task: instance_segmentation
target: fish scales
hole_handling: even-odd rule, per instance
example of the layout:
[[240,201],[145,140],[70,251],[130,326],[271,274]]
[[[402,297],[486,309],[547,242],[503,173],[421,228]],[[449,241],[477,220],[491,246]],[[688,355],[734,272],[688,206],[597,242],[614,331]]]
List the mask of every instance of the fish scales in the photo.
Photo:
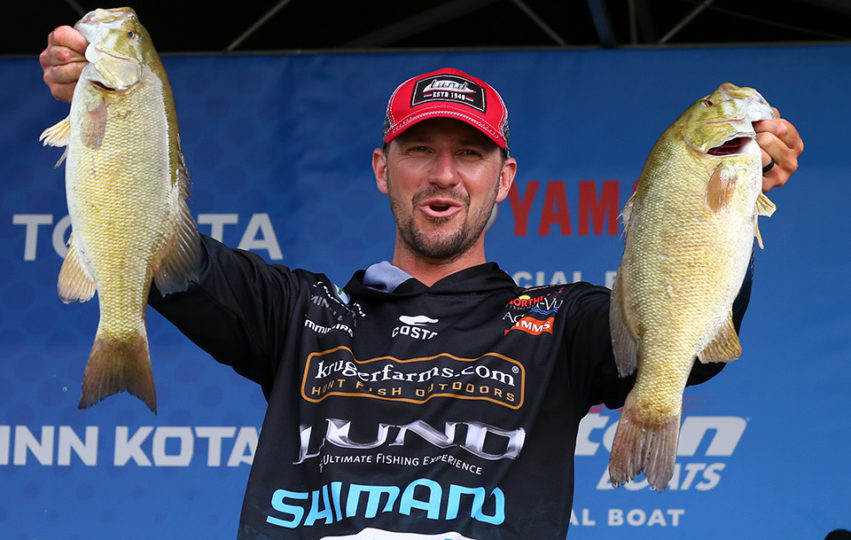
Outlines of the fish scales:
[[754,139],[752,122],[773,117],[775,113],[757,91],[726,83],[690,107],[661,136],[648,157],[636,189],[622,213],[626,238],[623,257],[613,286],[610,321],[616,363],[622,377],[637,371],[635,383],[627,398],[613,444],[609,467],[612,484],[624,484],[643,471],[653,489],[662,492],[673,474],[682,405],[682,394],[696,356],[702,361],[733,361],[742,351],[731,318],[732,305],[746,273],[755,236],[759,239],[756,223],[757,215],[770,215],[775,207],[761,192],[761,152]]
[[156,412],[156,399],[145,328],[145,310],[152,277],[163,294],[185,289],[194,280],[199,253],[198,232],[187,206],[189,180],[180,148],[175,109],[168,78],[148,34],[131,8],[91,11],[75,25],[90,43],[85,54],[89,62],[83,70],[73,96],[69,117],[41,135],[46,144],[66,147],[66,196],[72,227],[68,253],[60,272],[58,290],[63,301],[88,301],[97,289],[100,308],[100,319],[84,377],[80,408],[87,407],[116,392],[129,390]]

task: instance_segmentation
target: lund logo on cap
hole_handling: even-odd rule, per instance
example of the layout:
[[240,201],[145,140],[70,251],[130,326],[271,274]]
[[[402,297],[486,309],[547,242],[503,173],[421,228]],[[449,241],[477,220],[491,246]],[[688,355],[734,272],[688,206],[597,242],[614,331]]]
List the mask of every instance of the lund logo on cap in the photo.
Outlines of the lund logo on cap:
[[425,78],[417,82],[413,91],[411,107],[430,102],[439,101],[461,103],[482,112],[486,111],[485,91],[481,86],[463,77],[451,75],[442,75]]

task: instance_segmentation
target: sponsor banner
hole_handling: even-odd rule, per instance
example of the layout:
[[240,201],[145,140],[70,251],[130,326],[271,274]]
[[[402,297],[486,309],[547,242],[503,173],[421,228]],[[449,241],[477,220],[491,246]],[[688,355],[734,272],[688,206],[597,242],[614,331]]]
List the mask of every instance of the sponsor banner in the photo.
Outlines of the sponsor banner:
[[[851,421],[845,413],[851,369],[849,342],[851,285],[839,272],[848,266],[849,223],[844,217],[851,194],[842,120],[851,114],[851,46],[386,54],[223,56],[168,56],[163,59],[175,92],[183,148],[192,182],[190,208],[202,232],[275,262],[326,273],[337,284],[345,284],[353,271],[389,257],[395,230],[387,199],[377,191],[368,158],[381,141],[383,114],[391,91],[410,76],[452,65],[494,84],[510,109],[512,155],[519,160],[518,177],[488,234],[487,254],[525,287],[586,281],[611,286],[623,247],[617,218],[658,135],[692,102],[726,81],[755,87],[801,130],[807,144],[800,170],[788,185],[769,194],[779,210],[759,223],[766,250],[757,252],[754,291],[742,331],[743,356],[706,384],[687,391],[675,477],[665,493],[655,493],[642,479],[612,490],[605,470],[619,413],[595,407],[582,422],[576,446],[575,498],[570,538],[822,538],[834,528],[851,528],[847,518]],[[0,59],[0,76],[15,83],[0,87],[0,248],[0,359],[0,530],[9,538],[233,538],[265,403],[260,389],[213,361],[150,309],[146,317],[160,413],[155,416],[137,399],[123,392],[83,411],[77,409],[83,372],[98,320],[97,302],[63,305],[55,291],[69,230],[62,169],[52,167],[63,151],[39,145],[38,134],[66,116],[69,107],[50,98],[35,58]],[[426,400],[435,395],[491,401],[510,409],[525,404],[523,372],[508,357],[356,358],[342,348],[311,357],[302,387],[303,399],[320,400],[341,392],[369,399]],[[552,339],[551,318],[560,307],[531,291],[504,307],[505,329]],[[441,426],[392,425],[369,458],[389,459],[381,445],[407,431],[428,438],[435,450],[412,459],[448,459],[440,448],[452,445],[471,455],[494,453]],[[334,467],[349,418],[303,427],[302,459],[321,467]],[[330,483],[317,492],[280,493],[278,519],[308,519],[313,498],[340,502],[332,517],[344,519],[349,491]],[[426,341],[445,329],[428,313],[406,313],[387,332],[386,339]],[[471,106],[480,106],[475,87],[456,80],[422,88],[418,100],[434,92],[453,92]],[[500,442],[499,453],[511,454],[520,436],[469,423],[466,427]],[[481,519],[497,519],[501,493],[483,488]],[[350,324],[305,321],[304,331],[351,333]],[[478,510],[451,506],[452,486],[445,486],[435,516]],[[434,490],[423,477],[419,485],[399,485],[394,511],[406,511],[405,490]],[[784,516],[782,520],[758,519],[755,508]],[[472,467],[469,474],[483,487],[487,481]],[[470,466],[460,457],[450,466]]]

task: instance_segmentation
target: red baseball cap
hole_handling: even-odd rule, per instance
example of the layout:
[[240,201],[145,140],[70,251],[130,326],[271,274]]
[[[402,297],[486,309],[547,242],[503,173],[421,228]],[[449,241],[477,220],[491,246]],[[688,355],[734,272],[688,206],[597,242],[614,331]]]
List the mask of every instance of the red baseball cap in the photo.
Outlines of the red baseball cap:
[[407,80],[397,87],[391,96],[388,103],[384,125],[384,143],[388,143],[407,129],[424,120],[437,117],[452,118],[465,122],[483,133],[508,154],[509,139],[508,116],[507,108],[498,92],[486,82],[454,68],[445,68],[420,75]]

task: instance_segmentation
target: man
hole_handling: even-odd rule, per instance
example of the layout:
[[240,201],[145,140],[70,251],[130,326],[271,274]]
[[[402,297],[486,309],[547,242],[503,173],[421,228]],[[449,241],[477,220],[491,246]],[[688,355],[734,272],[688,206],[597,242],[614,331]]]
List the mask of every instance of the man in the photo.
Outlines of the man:
[[[518,166],[510,155],[506,108],[498,93],[484,81],[450,68],[410,78],[396,89],[388,104],[383,148],[373,151],[373,167],[379,191],[387,195],[397,224],[393,260],[357,272],[341,291],[323,275],[267,264],[259,257],[204,238],[199,282],[186,292],[163,297],[154,291],[149,302],[212,356],[261,385],[269,403],[245,496],[239,532],[242,538],[563,539],[568,528],[573,489],[573,454],[578,423],[592,404],[620,407],[633,381],[617,377],[608,329],[608,289],[582,284],[522,289],[484,255],[484,232],[494,204],[506,198]],[[84,61],[85,40],[67,26],[53,31],[40,60],[53,95],[68,101]],[[792,124],[780,119],[759,122],[757,140],[764,150],[765,190],[786,183],[804,146]],[[701,382],[721,370],[719,365],[697,365],[689,382]],[[749,292],[749,277],[733,310],[740,323]]]

